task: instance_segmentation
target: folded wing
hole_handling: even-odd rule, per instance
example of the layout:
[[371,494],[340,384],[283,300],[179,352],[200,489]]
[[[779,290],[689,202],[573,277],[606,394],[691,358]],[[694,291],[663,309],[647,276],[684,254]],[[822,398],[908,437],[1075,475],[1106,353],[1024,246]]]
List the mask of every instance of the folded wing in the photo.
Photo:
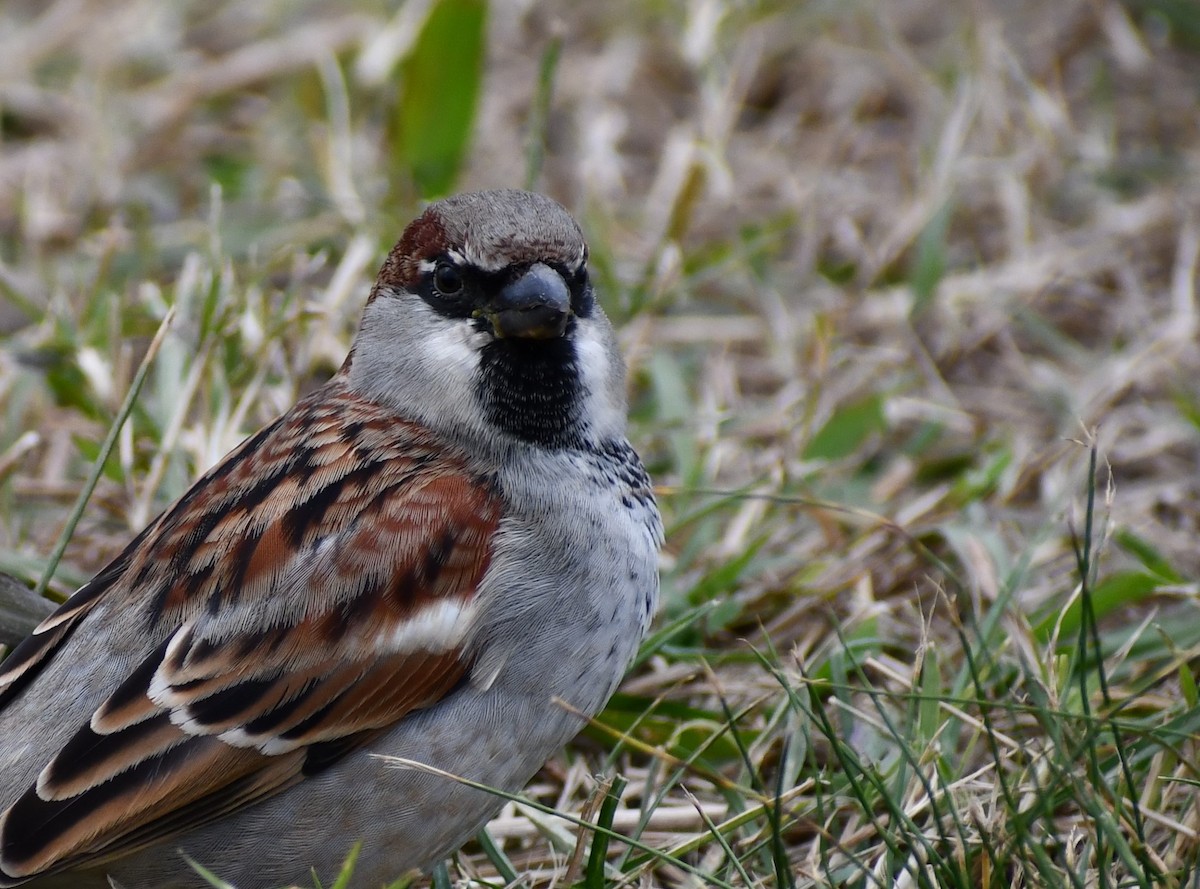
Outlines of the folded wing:
[[351,394],[326,387],[248,443],[205,477],[101,575],[43,624],[0,674],[0,693],[17,694],[52,657],[70,656],[69,638],[98,600],[115,600],[143,619],[155,645],[0,818],[0,886],[15,885],[37,875],[108,860],[181,833],[264,799],[329,766],[410,714],[448,696],[471,669],[476,590],[489,562],[501,510],[495,493],[427,435]]

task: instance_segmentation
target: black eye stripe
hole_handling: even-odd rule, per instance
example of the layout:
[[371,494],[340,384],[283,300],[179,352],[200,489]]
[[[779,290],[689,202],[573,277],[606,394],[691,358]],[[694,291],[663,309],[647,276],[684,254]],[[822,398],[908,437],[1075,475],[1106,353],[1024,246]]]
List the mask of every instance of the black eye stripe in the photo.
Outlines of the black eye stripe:
[[[488,271],[455,262],[450,255],[443,255],[422,273],[416,295],[445,317],[461,318],[472,317],[488,302],[489,298],[524,274],[533,263],[529,262],[516,263],[497,271]],[[572,311],[578,318],[587,318],[591,316],[595,301],[586,261],[574,267],[559,261],[543,261],[561,275],[570,290]]]
[[567,283],[571,293],[572,310],[579,317],[585,318],[590,317],[594,303],[594,291],[590,281],[587,265],[585,261],[573,270],[557,269]]

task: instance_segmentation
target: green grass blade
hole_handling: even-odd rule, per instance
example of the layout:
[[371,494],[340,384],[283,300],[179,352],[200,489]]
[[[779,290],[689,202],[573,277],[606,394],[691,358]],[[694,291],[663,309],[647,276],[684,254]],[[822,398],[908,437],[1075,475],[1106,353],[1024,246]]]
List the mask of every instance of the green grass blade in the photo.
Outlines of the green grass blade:
[[561,34],[553,34],[549,40],[540,60],[536,93],[531,106],[527,132],[525,189],[536,190],[540,177],[546,149],[548,124],[554,88],[555,76],[561,54],[563,40]]
[[603,830],[594,834],[585,871],[583,884],[588,889],[604,889],[605,879],[605,867],[613,821],[621,796],[627,783],[626,778],[615,774],[605,792],[596,823]]
[[163,319],[141,362],[128,391],[110,427],[90,472],[51,554],[45,569],[35,588],[35,593],[40,596],[47,590],[59,563],[93,492],[104,470],[104,466],[116,444],[122,428],[132,411],[150,368],[174,317],[174,311],[170,309]]
[[514,884],[519,880],[519,876],[512,862],[495,841],[486,828],[479,831],[476,836],[476,841],[504,881],[508,884]]

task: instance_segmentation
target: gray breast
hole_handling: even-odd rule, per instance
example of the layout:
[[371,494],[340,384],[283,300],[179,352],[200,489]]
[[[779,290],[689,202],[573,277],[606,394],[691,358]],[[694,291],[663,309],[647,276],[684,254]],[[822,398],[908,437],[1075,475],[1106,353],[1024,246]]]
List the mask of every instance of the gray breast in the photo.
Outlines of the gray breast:
[[496,558],[481,590],[487,629],[476,674],[538,694],[559,697],[586,714],[593,714],[606,702],[635,654],[655,609],[658,595],[657,554],[663,530],[646,475],[632,449],[624,442],[606,451],[549,452],[532,449],[522,459],[510,461],[498,480],[510,509],[501,525]]

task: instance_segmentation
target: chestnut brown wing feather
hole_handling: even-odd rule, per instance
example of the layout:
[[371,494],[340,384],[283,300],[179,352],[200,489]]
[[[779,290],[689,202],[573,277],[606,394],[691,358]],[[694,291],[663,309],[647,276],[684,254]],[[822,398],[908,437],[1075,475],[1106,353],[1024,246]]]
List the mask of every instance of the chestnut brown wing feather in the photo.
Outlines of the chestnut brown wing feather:
[[501,517],[497,496],[431,436],[350,393],[336,379],[212,470],[123,555],[119,573],[99,592],[89,592],[52,646],[43,646],[21,671],[69,650],[66,639],[98,596],[123,599],[144,620],[157,645],[43,769],[37,781],[0,818],[0,885],[109,859],[181,833],[259,801],[330,765],[415,710],[433,705],[460,683],[471,666],[470,638],[475,592],[491,558],[491,540]]

